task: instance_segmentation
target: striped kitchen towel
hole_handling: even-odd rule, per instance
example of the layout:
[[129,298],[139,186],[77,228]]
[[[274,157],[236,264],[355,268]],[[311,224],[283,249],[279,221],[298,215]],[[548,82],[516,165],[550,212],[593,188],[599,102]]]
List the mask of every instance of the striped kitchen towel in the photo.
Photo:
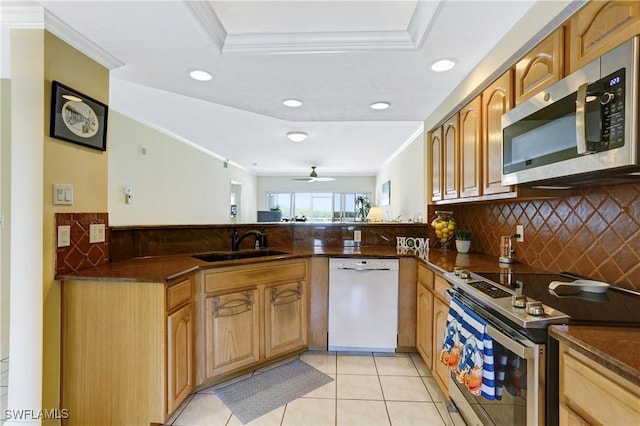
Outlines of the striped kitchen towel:
[[493,350],[493,341],[490,336],[486,333],[487,322],[470,309],[463,307],[464,311],[462,324],[460,332],[460,340],[463,347],[462,354],[459,361],[456,372],[459,382],[465,385],[469,392],[477,396],[481,396],[489,400],[495,400],[495,374]]
[[445,330],[445,334],[440,353],[440,361],[449,368],[454,371],[455,371],[459,362],[462,346],[460,340],[460,332],[463,319],[464,311],[463,305],[454,298],[450,303]]

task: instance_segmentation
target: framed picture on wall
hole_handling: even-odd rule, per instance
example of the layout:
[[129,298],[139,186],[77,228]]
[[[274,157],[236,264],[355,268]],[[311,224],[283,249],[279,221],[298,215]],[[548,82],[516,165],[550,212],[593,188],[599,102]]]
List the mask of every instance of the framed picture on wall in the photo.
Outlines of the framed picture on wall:
[[381,205],[390,205],[390,180],[387,181],[382,184],[382,187]]
[[107,105],[77,91],[56,81],[52,81],[52,89],[50,127],[50,136],[59,139],[106,152],[106,144],[108,109]]

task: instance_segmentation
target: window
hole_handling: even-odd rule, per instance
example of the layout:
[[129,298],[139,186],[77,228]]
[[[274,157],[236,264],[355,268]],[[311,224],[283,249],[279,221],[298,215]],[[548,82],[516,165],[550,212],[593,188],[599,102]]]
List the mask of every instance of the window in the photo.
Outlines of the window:
[[299,193],[267,193],[266,200],[266,207],[270,210],[279,208],[282,213],[283,219],[301,218],[304,217],[309,221],[316,222],[354,222],[356,217],[355,208],[355,201],[357,197],[362,196],[369,198],[370,193]]

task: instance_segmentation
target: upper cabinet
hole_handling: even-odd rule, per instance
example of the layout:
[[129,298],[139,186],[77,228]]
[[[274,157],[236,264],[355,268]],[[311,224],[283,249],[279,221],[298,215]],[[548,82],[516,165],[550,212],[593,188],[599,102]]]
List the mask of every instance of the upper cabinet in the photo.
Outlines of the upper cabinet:
[[607,2],[595,1],[590,1],[570,18],[570,39],[569,74],[610,50],[623,42],[640,33],[640,2],[636,0],[629,1],[611,1]]
[[481,193],[481,175],[482,167],[481,160],[482,144],[481,97],[479,96],[472,101],[459,111],[459,117],[460,140],[459,147],[459,163],[460,197],[466,197],[479,196]]
[[515,104],[517,105],[561,79],[564,73],[564,27],[560,27],[540,43],[515,64]]
[[427,184],[427,188],[429,188],[429,199],[432,202],[436,202],[443,199],[442,192],[443,194],[442,185],[442,172],[443,168],[441,164],[442,158],[443,143],[442,142],[442,127],[439,127],[428,134],[427,166],[427,170],[431,170]]
[[443,127],[443,168],[442,175],[444,179],[443,184],[443,199],[459,199],[458,182],[459,163],[458,154],[459,137],[458,130],[458,115],[456,114],[447,120]]
[[502,164],[502,142],[503,138],[502,134],[501,119],[503,114],[511,109],[512,105],[512,73],[510,69],[482,92],[483,140],[483,195],[512,192],[512,186],[501,186]]

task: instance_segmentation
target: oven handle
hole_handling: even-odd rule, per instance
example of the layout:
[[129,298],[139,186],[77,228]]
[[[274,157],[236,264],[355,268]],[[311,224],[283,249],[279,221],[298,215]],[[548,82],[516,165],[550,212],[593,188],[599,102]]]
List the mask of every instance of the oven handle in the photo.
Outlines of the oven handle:
[[531,359],[533,356],[533,348],[521,345],[515,341],[499,331],[494,327],[488,324],[487,324],[486,328],[486,332],[491,338],[499,343],[504,347],[517,355],[521,358],[527,359]]
[[577,152],[580,155],[584,155],[594,153],[595,151],[588,150],[587,146],[586,131],[586,102],[588,83],[584,83],[578,87],[576,105],[576,130]]

